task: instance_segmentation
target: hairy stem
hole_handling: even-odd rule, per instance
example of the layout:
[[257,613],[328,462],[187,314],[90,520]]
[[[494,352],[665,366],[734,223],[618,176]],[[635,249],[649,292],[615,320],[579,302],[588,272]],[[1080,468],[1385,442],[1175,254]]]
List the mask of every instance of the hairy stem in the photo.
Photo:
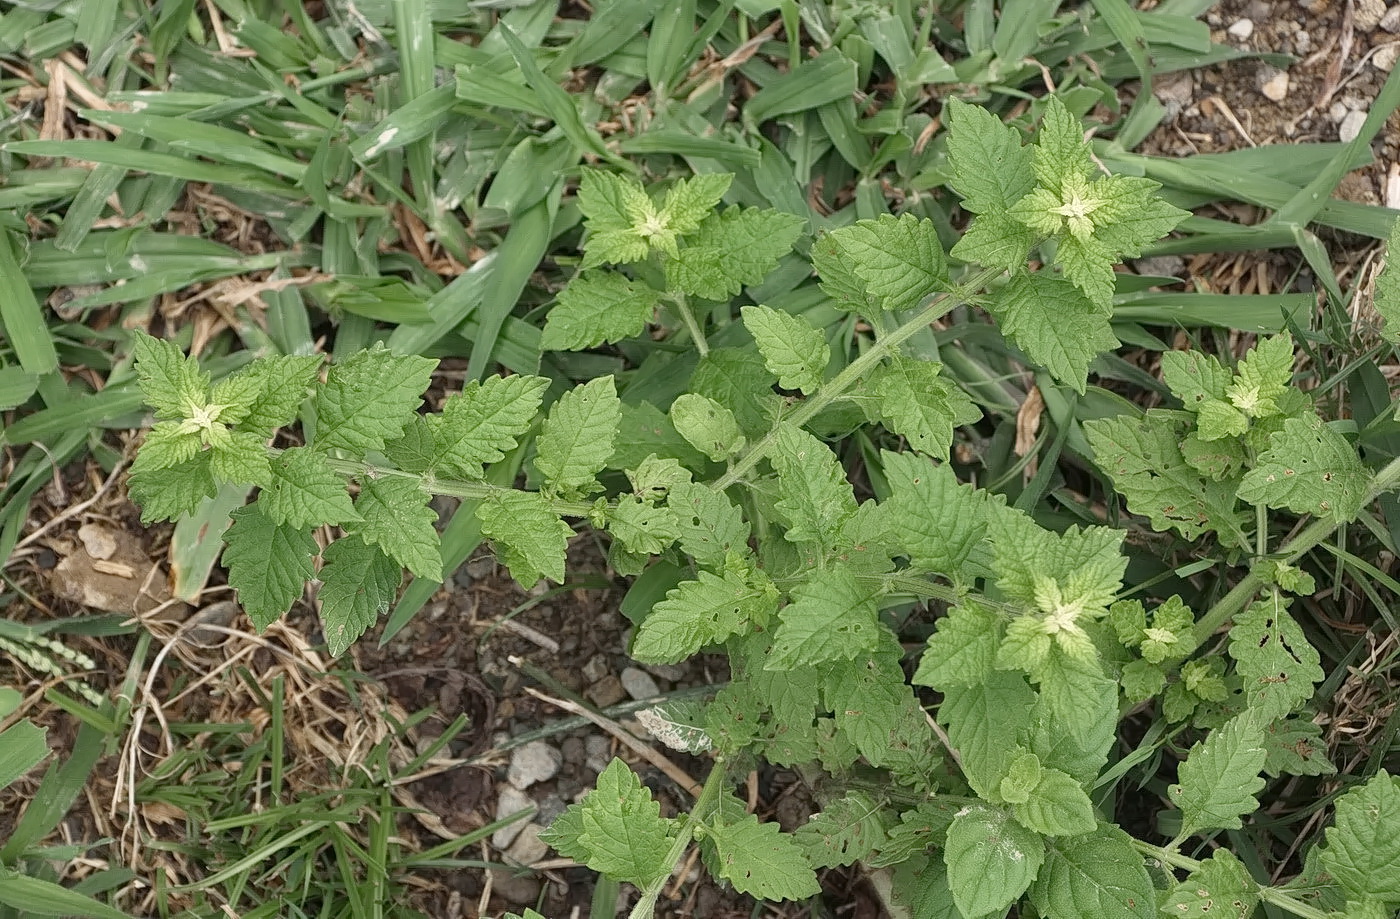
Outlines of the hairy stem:
[[693,313],[684,294],[676,291],[671,296],[671,301],[680,315],[701,357],[706,357],[709,353],[709,346],[705,335]]
[[[972,292],[980,290],[994,278],[1003,273],[1003,269],[987,268],[979,272],[967,281],[954,286],[953,290],[940,294],[926,307],[909,320],[876,341],[869,349],[854,360],[789,415],[785,421],[800,427],[841,396],[903,342],[960,303],[968,299]],[[777,441],[778,433],[776,427],[756,443],[720,478],[711,485],[714,490],[722,491],[734,484],[771,452]]]
[[685,817],[678,835],[667,855],[665,871],[654,881],[643,889],[641,897],[629,914],[629,919],[651,919],[657,899],[694,838],[694,827],[706,819],[715,806],[727,774],[726,761],[721,757],[717,757],[706,780],[701,793],[692,809]]
[[[429,493],[469,500],[478,500],[488,498],[494,495],[519,490],[512,487],[492,484],[487,482],[446,479],[375,465],[361,461],[332,458],[327,461],[333,470],[345,475],[371,477],[396,477],[418,479]],[[593,503],[552,499],[550,503],[553,510],[562,516],[583,517],[588,516],[594,507]]]
[[[1265,581],[1251,571],[1210,609],[1203,615],[1194,628],[1194,639],[1197,647],[1205,643],[1221,626],[1249,603]],[[1315,520],[1283,547],[1284,562],[1291,565],[1332,534],[1340,524],[1334,519],[1320,518]],[[1400,485],[1400,458],[1392,461],[1375,474],[1362,506],[1369,504],[1382,494]]]
[[[1260,899],[1304,919],[1328,919],[1331,914],[1312,905],[1302,902],[1292,895],[1276,887],[1265,885],[1258,885],[1257,890]],[[1143,854],[1163,864],[1190,872],[1198,869],[1202,862],[1167,848],[1153,845],[1134,838],[1131,843]]]

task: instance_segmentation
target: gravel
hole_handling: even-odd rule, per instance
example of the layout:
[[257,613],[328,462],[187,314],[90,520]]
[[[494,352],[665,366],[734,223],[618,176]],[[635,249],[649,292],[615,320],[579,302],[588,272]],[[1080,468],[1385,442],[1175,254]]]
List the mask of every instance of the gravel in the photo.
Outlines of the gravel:
[[651,675],[640,669],[633,667],[629,667],[624,669],[620,675],[620,682],[626,693],[634,700],[640,700],[652,698],[660,694],[659,686]]
[[[534,806],[534,802],[531,797],[520,790],[506,784],[499,787],[495,815],[496,820],[504,819],[524,809]],[[522,831],[526,824],[522,821],[518,821],[495,831],[492,837],[492,845],[498,849],[506,849]]]
[[515,749],[512,753],[506,779],[511,786],[522,790],[553,777],[559,772],[563,759],[560,751],[544,741],[533,741]]

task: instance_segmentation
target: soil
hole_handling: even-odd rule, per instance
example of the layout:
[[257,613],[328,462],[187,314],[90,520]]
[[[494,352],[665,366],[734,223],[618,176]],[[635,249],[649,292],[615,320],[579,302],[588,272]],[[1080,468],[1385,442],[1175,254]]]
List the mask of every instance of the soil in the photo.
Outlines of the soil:
[[[467,724],[427,766],[423,777],[394,789],[398,802],[423,814],[401,818],[398,835],[420,849],[493,822],[518,741],[537,736],[558,752],[558,773],[523,790],[544,824],[594,783],[601,753],[624,756],[672,814],[688,800],[675,774],[704,777],[704,762],[664,751],[675,773],[640,758],[616,736],[632,720],[622,704],[628,623],[618,610],[625,588],[609,580],[597,545],[578,539],[570,568],[581,580],[551,592],[525,592],[485,553],[467,562],[405,628],[380,648],[380,627],[358,643],[335,675],[302,636],[315,635],[315,619],[305,607],[261,637],[251,635],[215,575],[196,619],[206,631],[190,642],[191,611],[162,593],[170,530],[142,530],[133,507],[100,470],[86,465],[69,469],[35,503],[31,519],[7,573],[23,591],[4,615],[20,622],[85,615],[77,572],[92,569],[105,544],[82,537],[80,526],[104,527],[123,546],[140,548],[132,557],[113,558],[131,574],[89,587],[124,591],[167,653],[146,680],[151,698],[183,700],[164,715],[183,721],[211,718],[260,723],[261,703],[240,689],[235,664],[260,675],[281,674],[305,693],[304,711],[291,712],[307,760],[343,758],[287,777],[311,789],[337,769],[356,765],[349,754],[329,754],[332,738],[358,732],[383,741],[413,712],[433,713],[393,745],[403,762],[464,714]],[[1167,157],[1219,152],[1255,145],[1337,140],[1366,110],[1400,51],[1400,9],[1376,0],[1227,0],[1205,16],[1217,41],[1294,56],[1284,70],[1252,59],[1162,78],[1155,91],[1173,114],[1140,149]],[[414,905],[435,917],[495,915],[529,906],[554,917],[587,913],[593,890],[592,874],[548,853],[536,853],[535,870],[517,875],[471,869],[424,873],[413,890]],[[72,839],[127,838],[134,831],[177,835],[182,822],[156,811],[106,814],[102,803],[130,787],[115,756],[104,762],[65,825]],[[1351,200],[1400,206],[1400,123],[1395,118],[1373,145],[1376,162],[1347,178],[1340,193]],[[661,915],[717,917],[756,915],[752,901],[717,887],[692,866],[662,897]],[[793,825],[810,810],[800,783],[783,770],[756,773],[746,790],[762,817]],[[1279,279],[1292,276],[1286,255],[1250,253],[1182,267],[1226,291],[1258,283],[1254,266],[1269,264]],[[121,682],[136,642],[129,636],[73,638],[76,646],[99,662],[92,686],[104,692]],[[852,872],[836,871],[824,878],[830,901],[860,919],[875,919],[881,911],[867,884]],[[722,661],[700,660],[681,667],[645,671],[661,693],[725,680]],[[606,711],[615,732],[578,721],[547,699],[581,697]],[[38,719],[51,727],[50,743],[61,756],[72,743],[74,722],[57,708],[40,706]],[[0,796],[0,839],[37,784],[35,774]],[[158,761],[164,734],[148,721],[133,754],[144,769]],[[161,860],[144,851],[178,883],[198,879],[192,868]],[[31,676],[0,659],[0,682],[21,685]],[[507,854],[485,841],[467,856],[502,862]],[[186,692],[200,672],[221,675],[204,694]],[[93,500],[82,513],[59,519],[60,509]],[[50,572],[76,558],[56,582]],[[124,840],[116,854],[139,854]]]

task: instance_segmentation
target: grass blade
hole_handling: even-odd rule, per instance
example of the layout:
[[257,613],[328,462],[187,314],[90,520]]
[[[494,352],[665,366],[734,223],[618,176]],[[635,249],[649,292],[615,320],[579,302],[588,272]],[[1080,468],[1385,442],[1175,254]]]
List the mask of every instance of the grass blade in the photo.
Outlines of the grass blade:
[[15,240],[10,233],[0,229],[0,322],[21,366],[27,374],[42,375],[55,371],[58,367],[58,358],[40,307],[21,267]]

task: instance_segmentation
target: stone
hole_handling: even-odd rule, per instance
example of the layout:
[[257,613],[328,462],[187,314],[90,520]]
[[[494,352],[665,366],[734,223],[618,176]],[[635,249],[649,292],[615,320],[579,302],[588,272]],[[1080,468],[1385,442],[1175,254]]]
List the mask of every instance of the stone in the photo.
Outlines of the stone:
[[523,827],[521,831],[506,853],[507,857],[521,865],[531,865],[543,859],[549,853],[549,846],[539,838],[544,827],[536,823],[529,823]]
[[591,735],[585,739],[586,755],[586,767],[596,773],[601,773],[607,766],[611,758],[611,745],[609,739],[600,735]]
[[1287,98],[1290,85],[1290,78],[1286,71],[1271,67],[1265,67],[1260,75],[1260,93],[1271,101],[1279,102]]
[[[553,793],[546,796],[538,802],[539,809],[534,821],[544,827],[551,825],[564,811],[568,806],[566,798],[571,796],[558,793]],[[557,787],[562,790],[566,780],[561,778]]]
[[1338,133],[1339,139],[1343,142],[1349,142],[1357,137],[1360,133],[1367,116],[1367,112],[1352,110],[1346,115],[1339,126]]
[[1133,267],[1140,275],[1162,277],[1174,277],[1180,275],[1185,269],[1185,261],[1179,256],[1155,256],[1134,260]]
[[1387,5],[1386,0],[1356,0],[1353,9],[1353,25],[1356,30],[1362,32],[1371,32],[1376,28],[1387,13]]
[[[509,785],[504,785],[499,788],[495,814],[495,820],[503,820],[525,809],[535,807],[533,799],[522,791]],[[492,844],[496,849],[505,850],[520,833],[526,824],[526,819],[521,819],[495,831],[492,837]]]
[[1241,18],[1230,25],[1227,30],[1230,37],[1237,41],[1246,41],[1251,37],[1255,29],[1255,25],[1253,21],[1247,18]]
[[[1371,65],[1383,72],[1388,73],[1394,68],[1397,58],[1400,53],[1400,46],[1394,43],[1381,46],[1371,58]],[[1400,6],[1395,9],[1400,10]]]
[[635,700],[649,699],[660,695],[660,690],[655,680],[651,675],[640,669],[632,667],[628,667],[623,670],[620,676],[620,681],[624,689],[631,698]]
[[1379,27],[1384,30],[1391,33],[1400,33],[1400,4],[1391,6],[1381,18],[1378,23]]
[[522,790],[542,781],[546,781],[557,774],[562,764],[563,758],[560,751],[546,742],[537,740],[516,748],[512,753],[507,773],[507,781],[514,787]]
[[652,664],[644,666],[647,671],[659,679],[676,683],[685,679],[688,673],[687,668],[677,664]]
[[588,699],[600,708],[606,708],[616,704],[625,698],[626,693],[618,677],[609,675],[590,686],[584,694]]
[[609,668],[606,658],[600,654],[592,656],[583,666],[582,672],[588,683],[595,683],[601,680],[608,674]]
[[78,536],[89,555],[96,559],[109,561],[117,552],[120,535],[100,524],[89,522],[79,527]]
[[577,736],[571,736],[564,739],[560,745],[560,750],[565,763],[575,766],[584,765],[586,753],[583,739]]
[[497,869],[492,871],[492,891],[504,901],[512,905],[532,907],[538,902],[541,890],[541,882],[531,874],[516,874],[503,870]]

